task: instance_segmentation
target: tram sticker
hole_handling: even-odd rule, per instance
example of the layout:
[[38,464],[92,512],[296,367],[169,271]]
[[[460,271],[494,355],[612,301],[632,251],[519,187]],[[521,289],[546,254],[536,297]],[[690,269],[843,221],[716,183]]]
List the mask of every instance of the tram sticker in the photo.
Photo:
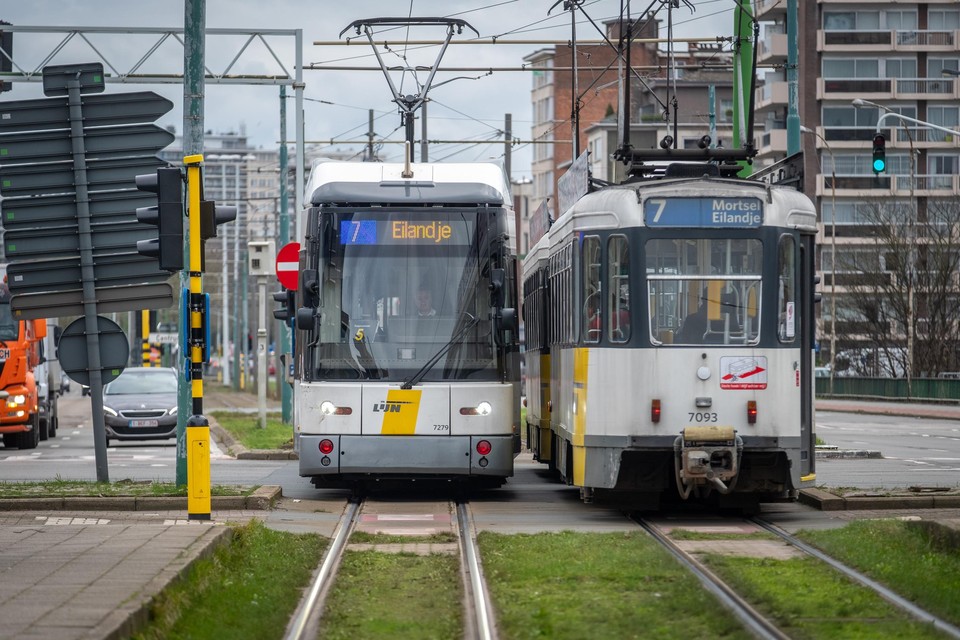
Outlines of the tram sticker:
[[767,389],[767,359],[763,356],[729,356],[720,358],[720,389]]
[[644,221],[647,226],[656,227],[742,228],[753,228],[761,226],[763,221],[763,203],[758,197],[722,197],[692,198],[676,197],[674,198],[649,198],[644,203]]

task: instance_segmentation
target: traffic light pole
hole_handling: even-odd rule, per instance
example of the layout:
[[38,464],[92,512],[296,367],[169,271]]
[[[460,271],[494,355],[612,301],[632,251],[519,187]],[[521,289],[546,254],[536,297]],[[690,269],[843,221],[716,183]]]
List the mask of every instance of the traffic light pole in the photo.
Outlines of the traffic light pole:
[[201,236],[201,199],[202,181],[201,168],[203,155],[192,155],[184,157],[184,164],[187,169],[189,224],[189,285],[188,304],[190,324],[187,343],[189,356],[184,368],[189,377],[192,394],[192,413],[186,423],[188,512],[188,520],[207,520],[211,519],[210,477],[209,423],[203,415],[203,368],[206,344],[205,327],[206,300],[202,290],[202,260],[203,240]]

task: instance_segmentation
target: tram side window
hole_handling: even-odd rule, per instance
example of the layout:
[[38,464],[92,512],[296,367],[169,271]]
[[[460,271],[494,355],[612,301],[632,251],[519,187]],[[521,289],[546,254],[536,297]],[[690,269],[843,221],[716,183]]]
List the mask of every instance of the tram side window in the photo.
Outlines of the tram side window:
[[794,342],[796,335],[796,321],[797,313],[796,290],[796,243],[792,236],[785,235],[780,238],[778,254],[778,336],[781,342]]
[[602,303],[600,273],[601,269],[601,247],[599,237],[591,236],[583,239],[582,250],[582,326],[584,330],[583,342],[594,343],[599,342],[601,334],[602,320]]
[[626,237],[618,235],[609,237],[607,255],[607,292],[608,300],[607,307],[610,311],[608,315],[608,335],[611,342],[619,343],[628,341],[630,337],[631,321],[630,315],[629,278],[629,248]]

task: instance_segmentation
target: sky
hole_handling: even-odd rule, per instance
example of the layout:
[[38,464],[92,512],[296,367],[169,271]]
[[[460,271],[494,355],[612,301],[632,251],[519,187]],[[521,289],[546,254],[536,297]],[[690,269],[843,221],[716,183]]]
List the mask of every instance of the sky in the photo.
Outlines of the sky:
[[[338,34],[356,20],[386,17],[442,17],[466,20],[482,38],[568,41],[571,36],[571,16],[557,0],[356,0],[349,2],[326,0],[207,0],[206,28],[303,30],[303,65],[361,66],[371,71],[304,70],[304,137],[307,142],[324,142],[329,150],[361,152],[362,145],[349,143],[366,139],[369,109],[374,109],[374,130],[379,139],[403,140],[400,117],[387,82],[365,37],[357,39],[352,28],[342,37]],[[456,67],[519,67],[524,57],[543,47],[535,44],[449,45],[441,61],[429,94],[427,139],[470,142],[430,145],[430,161],[502,161],[505,114],[511,114],[514,139],[530,140],[532,78],[530,72],[452,70]],[[184,2],[131,0],[1,0],[0,18],[15,25],[53,27],[184,27]],[[205,91],[204,128],[215,133],[245,131],[253,147],[275,148],[280,142],[279,88],[274,85],[207,85]],[[158,42],[160,35],[120,34],[90,34],[88,43],[75,36],[46,64],[67,64],[97,61],[92,46],[121,72],[127,72]],[[672,16],[676,37],[713,37],[732,34],[734,0],[680,0]],[[266,37],[266,44],[255,40],[234,63],[232,73],[282,74],[273,53],[291,74],[295,60],[293,37]],[[14,62],[33,72],[67,35],[63,33],[15,33]],[[180,84],[107,84],[107,92],[152,90],[169,98],[175,107],[157,123],[182,130],[183,91]],[[223,72],[242,48],[246,36],[207,36],[206,65],[214,74]],[[183,50],[179,43],[169,40],[162,42],[139,72],[178,74],[183,70]],[[393,47],[379,50],[388,66],[434,66],[439,47]],[[443,40],[446,28],[434,25],[404,28],[377,26],[377,39]],[[583,0],[582,9],[597,26],[619,15],[621,0]],[[531,145],[521,143],[514,147],[511,160],[514,180],[530,177]],[[417,93],[429,74],[394,71],[390,76],[402,94]],[[14,83],[14,90],[0,95],[2,101],[42,97],[40,83]],[[600,35],[582,11],[577,13],[577,39],[597,39]],[[391,161],[402,158],[402,145],[385,143],[380,155]],[[661,0],[643,0],[630,5],[633,17],[651,6],[661,6]],[[289,98],[287,114],[288,140],[294,140],[294,101]],[[354,35],[351,46],[317,46],[314,42],[345,42]],[[452,40],[465,41],[477,37],[469,28]],[[665,35],[666,11],[662,11],[661,36]],[[418,119],[415,137],[421,137]]]

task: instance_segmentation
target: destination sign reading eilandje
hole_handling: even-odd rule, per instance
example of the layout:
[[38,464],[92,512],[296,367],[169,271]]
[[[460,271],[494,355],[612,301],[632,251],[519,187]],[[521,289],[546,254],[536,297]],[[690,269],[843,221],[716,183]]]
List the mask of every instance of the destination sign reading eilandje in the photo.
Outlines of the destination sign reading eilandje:
[[676,197],[674,198],[649,198],[644,203],[644,218],[646,226],[655,227],[743,228],[759,227],[763,220],[762,199],[751,197],[730,197],[692,198]]
[[340,225],[340,242],[344,245],[382,245],[405,244],[460,245],[469,245],[473,234],[473,224],[469,221],[435,220],[415,219],[367,220],[341,220]]

